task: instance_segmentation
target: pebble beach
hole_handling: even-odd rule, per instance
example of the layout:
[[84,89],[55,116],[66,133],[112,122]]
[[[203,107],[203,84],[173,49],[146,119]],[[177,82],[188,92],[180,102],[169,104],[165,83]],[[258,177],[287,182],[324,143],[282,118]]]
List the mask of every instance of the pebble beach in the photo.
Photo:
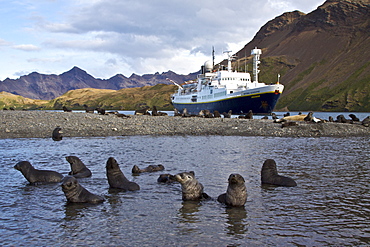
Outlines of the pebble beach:
[[141,115],[131,115],[127,118],[119,117],[113,114],[101,115],[96,113],[74,112],[30,111],[0,111],[0,139],[17,138],[50,138],[53,130],[57,127],[62,127],[63,138],[70,137],[94,137],[117,136],[148,135],[196,135],[249,136],[290,137],[337,137],[370,136],[370,127],[363,126],[360,122],[351,124],[330,122],[323,123],[299,122],[297,126],[282,127],[282,123],[276,123],[271,119],[210,118],[192,117],[155,116]]

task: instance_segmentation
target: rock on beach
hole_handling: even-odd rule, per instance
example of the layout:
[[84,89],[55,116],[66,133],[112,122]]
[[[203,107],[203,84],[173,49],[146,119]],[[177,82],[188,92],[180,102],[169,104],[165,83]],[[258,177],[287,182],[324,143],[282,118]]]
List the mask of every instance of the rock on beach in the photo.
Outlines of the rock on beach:
[[323,123],[300,122],[295,126],[282,128],[281,124],[275,123],[270,119],[266,120],[260,119],[216,118],[206,118],[194,117],[188,118],[168,116],[163,116],[133,115],[128,118],[121,118],[114,115],[102,115],[94,113],[76,112],[29,111],[0,111],[0,139],[15,138],[51,138],[52,131],[58,126],[62,128],[63,137],[94,137],[117,136],[146,135],[211,135],[234,136],[260,136],[283,137],[338,137],[361,136],[370,136],[370,127],[366,127],[360,124],[340,123],[331,122]]

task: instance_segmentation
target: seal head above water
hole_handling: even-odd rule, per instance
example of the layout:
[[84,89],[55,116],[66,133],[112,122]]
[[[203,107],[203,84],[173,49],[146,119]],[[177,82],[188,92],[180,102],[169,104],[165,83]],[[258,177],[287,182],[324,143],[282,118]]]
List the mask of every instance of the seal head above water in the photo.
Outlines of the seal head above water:
[[26,161],[22,161],[17,163],[14,167],[15,169],[20,171],[23,175],[31,184],[40,183],[48,183],[61,182],[63,175],[55,171],[47,170],[40,170],[36,169],[32,166],[30,162]]
[[116,160],[112,157],[110,157],[107,162],[106,165],[106,173],[108,181],[110,188],[114,188],[119,189],[126,191],[132,191],[139,190],[140,188],[138,184],[134,182],[129,181],[124,175],[122,171],[120,169],[119,165]]
[[244,178],[239,174],[231,174],[228,179],[228,187],[226,193],[220,195],[217,199],[218,202],[223,203],[229,206],[238,207],[243,207],[247,200],[247,192]]
[[182,198],[184,201],[191,200],[196,200],[207,199],[210,197],[205,193],[203,191],[204,186],[200,183],[198,181],[195,177],[194,172],[190,171],[192,172],[185,172],[179,173],[174,176],[174,179],[181,184],[182,192]]
[[262,184],[269,184],[273,185],[280,186],[292,187],[297,186],[297,183],[291,178],[279,175],[277,171],[276,162],[272,159],[267,159],[264,163],[262,167],[261,174],[261,180]]
[[62,190],[64,193],[66,197],[68,202],[79,203],[94,203],[94,204],[102,202],[106,200],[102,197],[98,195],[96,195],[90,192],[78,183],[77,179],[75,177],[71,176],[66,176],[63,180],[62,186]]
[[71,172],[69,172],[69,175],[71,175],[77,178],[81,178],[88,177],[92,176],[92,173],[78,157],[74,156],[67,156],[66,159],[70,164],[71,168]]

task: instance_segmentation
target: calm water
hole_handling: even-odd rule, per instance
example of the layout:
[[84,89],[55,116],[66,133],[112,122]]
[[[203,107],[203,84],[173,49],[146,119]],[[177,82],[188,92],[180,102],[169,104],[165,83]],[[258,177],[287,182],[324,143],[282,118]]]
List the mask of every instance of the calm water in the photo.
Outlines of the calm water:
[[[326,246],[330,245],[351,246],[370,246],[370,240],[370,144],[368,138],[286,138],[205,136],[199,137],[132,137],[84,138],[66,138],[59,142],[54,142],[50,139],[8,139],[0,140],[1,151],[0,194],[0,246],[33,246],[37,245],[68,246],[276,246]],[[105,196],[106,202],[96,205],[78,205],[68,204],[59,184],[30,186],[20,172],[12,168],[19,161],[28,159],[37,169],[53,169],[66,175],[71,169],[64,157],[69,155],[76,155],[93,171],[93,177],[78,180],[88,191]],[[142,167],[152,164],[163,164],[166,168],[165,172],[172,173],[193,170],[213,200],[198,203],[182,202],[180,184],[165,185],[155,182],[161,172],[132,176],[131,170],[134,164]],[[218,203],[215,198],[226,191],[229,173],[240,173],[246,180],[248,199],[244,209],[229,209]],[[136,182],[142,187],[138,192],[109,193],[105,170],[105,164],[109,156],[116,158],[127,178]],[[299,185],[293,188],[275,187],[261,187],[260,182],[260,168],[267,157],[275,159],[280,173],[295,179]]]

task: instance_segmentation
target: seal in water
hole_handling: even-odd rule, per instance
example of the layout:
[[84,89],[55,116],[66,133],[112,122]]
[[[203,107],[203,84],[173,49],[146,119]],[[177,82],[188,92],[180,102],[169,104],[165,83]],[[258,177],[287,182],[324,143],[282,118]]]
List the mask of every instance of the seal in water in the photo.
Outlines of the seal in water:
[[151,172],[161,171],[165,169],[163,165],[150,165],[147,167],[143,169],[141,169],[136,165],[134,165],[132,169],[132,173],[136,173]]
[[247,197],[247,192],[244,178],[239,174],[231,174],[228,179],[228,187],[226,193],[224,193],[218,196],[217,201],[221,203],[223,203],[229,206],[238,207],[242,207],[246,203]]
[[57,127],[53,130],[52,135],[52,140],[57,141],[61,141],[62,139],[62,135],[61,128],[59,127]]
[[282,186],[292,187],[297,186],[297,183],[291,178],[279,175],[278,174],[277,170],[276,163],[273,159],[267,159],[264,163],[262,167],[261,174],[261,180],[262,184],[269,184],[273,185]]
[[77,178],[81,178],[88,177],[92,176],[92,173],[78,157],[74,156],[67,156],[66,159],[70,164],[71,168],[71,172],[67,173]]
[[176,181],[173,175],[169,174],[162,174],[158,177],[157,182],[162,183],[171,183],[176,182]]
[[181,184],[182,190],[182,199],[185,201],[192,200],[196,200],[207,199],[210,197],[205,193],[203,192],[203,188],[204,188],[202,184],[198,182],[193,171],[189,171],[191,172],[185,172],[179,173],[174,176],[174,179]]
[[114,188],[119,189],[126,191],[132,191],[139,190],[140,188],[138,184],[134,182],[130,182],[124,175],[120,169],[119,165],[116,160],[112,157],[110,157],[107,162],[106,165],[106,173],[110,187],[110,188]]
[[31,184],[40,183],[48,183],[61,182],[63,177],[63,175],[55,171],[47,170],[40,170],[36,169],[27,161],[22,161],[17,163],[14,167],[16,169],[20,171],[23,175]]
[[77,203],[94,203],[94,204],[102,202],[106,200],[102,197],[98,195],[96,195],[90,192],[78,183],[77,179],[75,177],[71,176],[66,176],[63,180],[62,186],[62,190],[64,193],[66,197],[68,202]]

